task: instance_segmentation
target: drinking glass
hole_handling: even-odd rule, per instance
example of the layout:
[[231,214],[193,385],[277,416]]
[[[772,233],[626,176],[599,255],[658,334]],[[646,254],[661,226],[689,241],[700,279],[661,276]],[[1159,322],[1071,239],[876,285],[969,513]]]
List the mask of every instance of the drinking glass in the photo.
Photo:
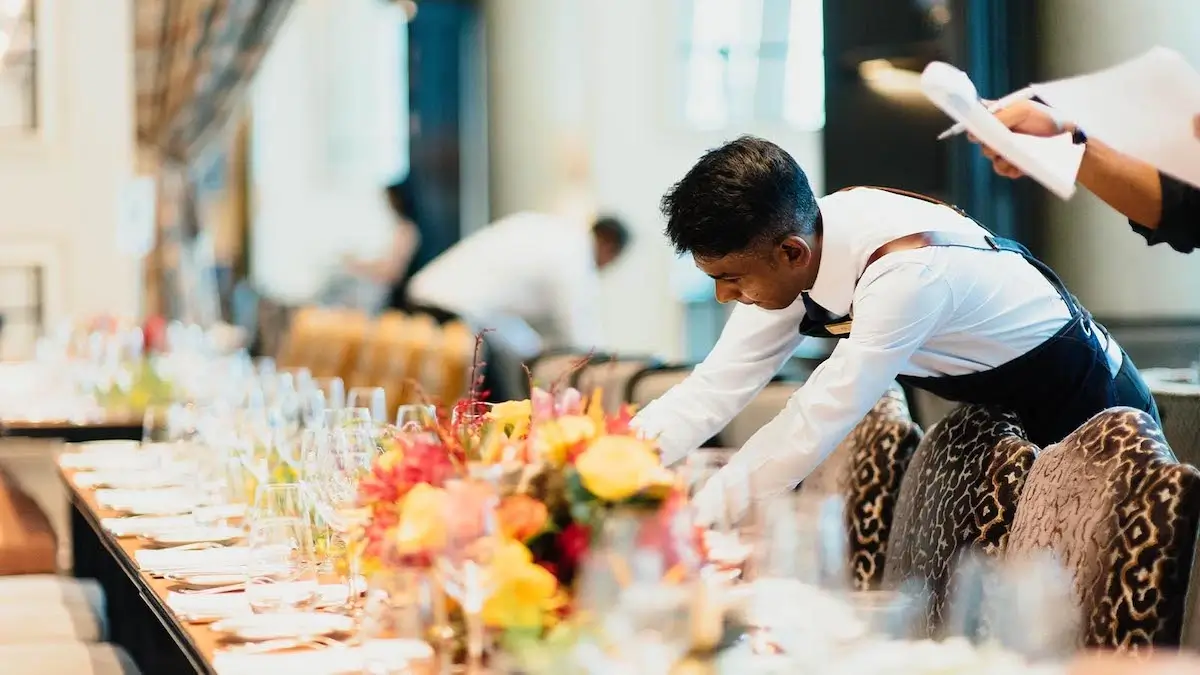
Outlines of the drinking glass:
[[451,414],[451,429],[465,452],[469,461],[477,461],[481,459],[481,451],[487,431],[491,425],[489,415],[491,405],[485,402],[477,401],[463,401],[453,408]]
[[395,423],[401,433],[418,433],[437,429],[437,411],[434,405],[407,404],[398,406]]
[[313,381],[314,385],[325,395],[326,407],[332,409],[340,409],[346,407],[346,395],[344,381],[339,377],[327,377],[323,378],[315,378]]
[[370,410],[365,408],[326,409],[324,413],[324,424],[327,429],[334,430],[355,427],[371,428],[373,426]]
[[356,387],[350,390],[347,400],[347,408],[366,408],[370,414],[370,418],[375,425],[384,425],[388,422],[386,390],[382,387]]
[[350,591],[348,609],[356,612],[359,608],[359,597],[363,590],[358,556],[352,554],[348,545],[350,535],[367,521],[370,511],[358,504],[358,487],[361,480],[371,469],[379,450],[367,428],[359,427],[342,427],[327,430],[328,436],[327,446],[319,455],[315,486],[318,497],[317,508],[319,519],[336,535],[340,548],[344,551],[348,587]]
[[490,566],[498,539],[496,512],[498,497],[494,487],[484,480],[456,479],[446,483],[446,508],[444,512],[446,535],[445,545],[438,558],[438,568],[446,593],[458,602],[466,619],[467,635],[467,669],[473,673],[481,671],[485,646],[485,635],[482,614],[484,604],[494,591]]
[[319,592],[316,563],[308,503],[299,484],[266,484],[259,488],[249,520],[246,596],[252,610],[259,613],[308,610],[315,605]]

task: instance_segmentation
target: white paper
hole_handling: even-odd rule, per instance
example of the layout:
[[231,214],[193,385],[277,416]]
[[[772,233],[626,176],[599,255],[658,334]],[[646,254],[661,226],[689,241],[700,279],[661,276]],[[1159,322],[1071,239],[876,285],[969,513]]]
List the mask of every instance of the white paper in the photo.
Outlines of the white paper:
[[980,100],[974,85],[963,72],[943,62],[933,62],[927,66],[921,77],[922,91],[932,102],[950,117],[962,125],[983,144],[993,149],[1028,176],[1036,180],[1062,199],[1068,199],[1074,194],[1076,177],[1085,148],[1072,144],[1069,133],[1049,139],[1013,133],[991,114]]
[[1081,127],[1090,137],[1098,139],[1124,153],[1153,165],[1163,172],[1200,187],[1200,141],[1196,137],[1193,119],[1200,113],[1200,74],[1177,52],[1157,46],[1142,56],[1097,73],[1033,85],[1034,90],[1042,100]]

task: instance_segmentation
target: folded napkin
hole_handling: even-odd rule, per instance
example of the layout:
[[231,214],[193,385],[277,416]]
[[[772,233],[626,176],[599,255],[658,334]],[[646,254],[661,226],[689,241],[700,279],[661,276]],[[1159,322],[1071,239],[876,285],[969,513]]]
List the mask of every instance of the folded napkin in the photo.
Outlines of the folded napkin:
[[135,560],[142,572],[163,574],[185,572],[198,574],[211,573],[237,573],[243,570],[248,561],[249,547],[233,547],[193,550],[159,549],[142,549],[135,552]]
[[[167,606],[177,614],[183,616],[225,618],[253,613],[244,592],[214,594],[169,592],[167,599]],[[335,606],[346,602],[348,592],[346,584],[328,584],[319,586],[318,607]]]
[[147,536],[163,532],[197,527],[197,521],[191,514],[180,516],[135,516],[108,518],[101,518],[101,526],[111,534],[118,537]]
[[147,455],[140,451],[136,442],[124,443],[103,449],[82,449],[78,451],[61,453],[58,458],[59,463],[63,468],[81,470],[115,469],[150,466],[157,460],[156,456]]
[[182,487],[167,488],[137,489],[99,489],[94,493],[98,505],[103,508],[128,511],[138,514],[157,515],[179,515],[189,513],[201,504],[203,496],[193,489]]
[[344,673],[375,672],[401,672],[411,664],[432,658],[433,652],[427,643],[413,640],[375,640],[358,647],[313,649],[261,654],[247,654],[230,651],[218,652],[213,660],[214,669],[220,675],[257,675],[274,672],[292,675],[339,675]]
[[167,469],[129,469],[125,470],[107,469],[79,472],[72,477],[75,485],[82,488],[106,487],[124,489],[150,489],[181,486],[186,484],[189,478],[184,472],[175,468]]

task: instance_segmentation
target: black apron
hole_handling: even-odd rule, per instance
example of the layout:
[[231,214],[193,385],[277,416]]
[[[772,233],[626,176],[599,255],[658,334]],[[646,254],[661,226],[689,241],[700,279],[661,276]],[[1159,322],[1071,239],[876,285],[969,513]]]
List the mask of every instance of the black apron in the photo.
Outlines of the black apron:
[[[1019,415],[1030,441],[1042,447],[1058,442],[1097,413],[1114,406],[1128,406],[1149,412],[1157,421],[1158,415],[1153,398],[1133,363],[1122,351],[1123,363],[1116,377],[1111,374],[1105,346],[1107,339],[1096,334],[1098,325],[1052,270],[1017,242],[997,237],[980,224],[981,233],[929,232],[927,246],[960,247],[1020,255],[1052,284],[1070,310],[1070,319],[1057,333],[1027,353],[989,370],[954,376],[918,377],[901,375],[897,379],[902,385],[922,390],[949,401],[1001,407]],[[801,334],[812,337],[846,338],[851,332],[851,317],[834,317],[810,299],[806,293],[803,297],[807,312],[800,325]],[[967,217],[961,210],[926,196],[883,188],[875,188],[946,206]]]

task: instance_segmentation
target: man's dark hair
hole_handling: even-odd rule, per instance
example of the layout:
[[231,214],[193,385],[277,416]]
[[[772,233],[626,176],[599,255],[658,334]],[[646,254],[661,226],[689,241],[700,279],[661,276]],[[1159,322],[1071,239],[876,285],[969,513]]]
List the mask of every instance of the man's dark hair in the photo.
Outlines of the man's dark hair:
[[776,144],[751,136],[744,136],[705,154],[685,176],[668,191],[661,201],[661,211],[667,219],[666,233],[678,253],[690,253],[703,258],[715,258],[739,252],[763,243],[774,244],[793,234],[811,235],[819,230],[819,212],[816,199],[805,173],[790,155]]
[[595,237],[612,245],[618,255],[622,252],[630,240],[630,232],[624,223],[616,217],[610,216],[602,216],[595,221],[592,227],[592,231]]

